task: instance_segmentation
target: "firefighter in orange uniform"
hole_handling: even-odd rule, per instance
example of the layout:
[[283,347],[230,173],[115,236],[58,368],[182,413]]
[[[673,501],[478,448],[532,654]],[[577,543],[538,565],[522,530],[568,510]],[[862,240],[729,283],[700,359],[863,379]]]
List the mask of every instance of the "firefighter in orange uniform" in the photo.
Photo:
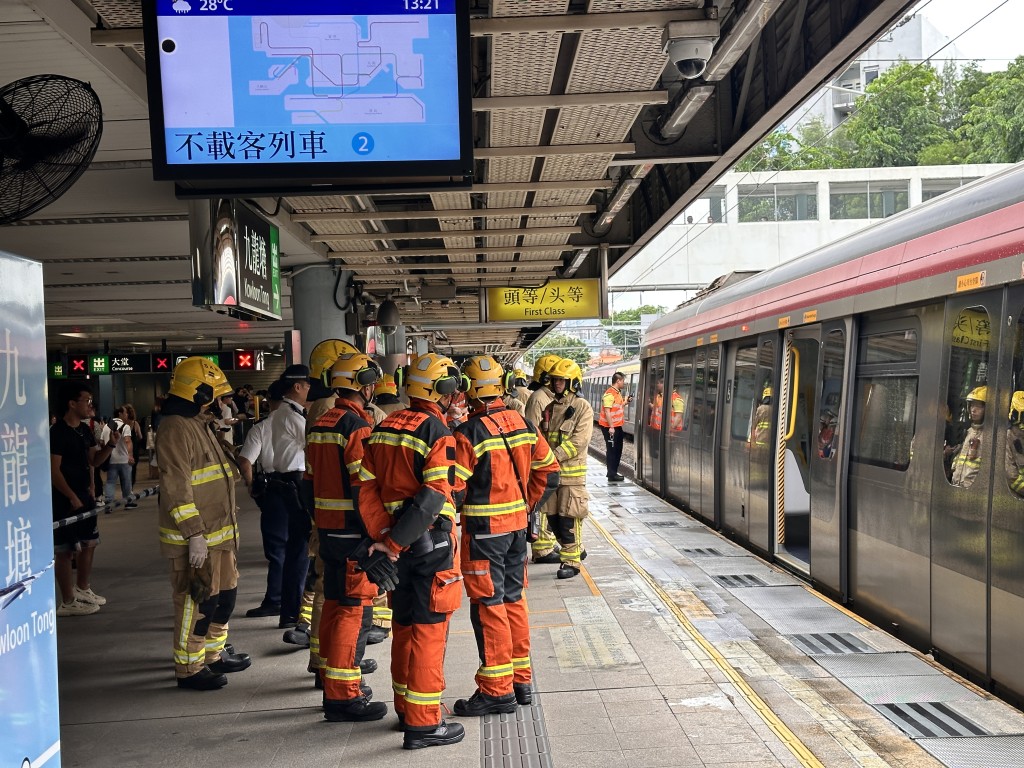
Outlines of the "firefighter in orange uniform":
[[456,700],[454,714],[468,716],[513,712],[517,704],[532,704],[529,623],[525,595],[529,513],[545,501],[558,485],[558,464],[544,437],[518,413],[506,407],[504,398],[512,379],[491,356],[479,356],[468,359],[461,370],[471,412],[467,421],[456,429],[455,498],[461,514],[462,534],[462,571],[471,605],[471,621],[477,641],[480,664],[476,676],[477,691],[468,699]]
[[323,565],[324,601],[318,629],[325,719],[334,722],[379,720],[388,712],[385,703],[367,701],[366,688],[361,688],[361,661],[372,616],[372,601],[378,590],[358,568],[352,555],[367,534],[357,508],[364,440],[370,436],[369,417],[363,409],[372,396],[373,387],[383,373],[365,353],[343,353],[330,369],[330,384],[337,396],[334,407],[318,420],[308,436],[306,479],[312,483],[316,527],[319,541],[319,560]]
[[460,373],[451,358],[428,352],[413,359],[409,366],[406,386],[411,408],[394,413],[375,428],[367,444],[361,470],[360,513],[374,542],[369,553],[381,552],[397,562],[398,583],[392,594],[393,625],[392,672],[395,708],[404,733],[403,748],[410,749],[454,744],[464,739],[464,729],[460,723],[446,723],[441,716],[441,699],[445,685],[443,665],[450,616],[460,606],[462,589],[454,525],[455,440],[443,417],[460,383]]

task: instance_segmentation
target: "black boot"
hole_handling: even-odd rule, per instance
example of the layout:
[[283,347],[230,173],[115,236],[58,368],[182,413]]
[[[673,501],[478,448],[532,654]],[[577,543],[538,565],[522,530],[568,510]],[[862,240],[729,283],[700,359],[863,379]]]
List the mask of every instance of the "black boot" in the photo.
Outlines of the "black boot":
[[361,722],[372,721],[381,719],[386,715],[388,710],[386,704],[379,702],[368,702],[364,697],[360,697],[345,702],[329,701],[324,701],[324,718],[331,722]]
[[560,562],[560,558],[557,551],[553,551],[543,556],[535,556],[531,559],[534,564],[556,564]]
[[516,696],[512,694],[496,697],[485,694],[478,690],[468,699],[459,699],[455,702],[453,710],[454,714],[460,716],[481,716],[489,714],[511,713],[515,711],[517,703]]
[[301,648],[309,648],[310,644],[310,640],[309,625],[302,624],[295,627],[296,628],[286,630],[283,635],[283,642],[295,645]]
[[215,673],[208,667],[203,667],[199,672],[187,677],[177,679],[177,684],[179,688],[201,691],[214,690],[221,688],[227,684],[227,679],[225,675]]
[[465,734],[464,727],[458,723],[447,723],[443,720],[433,731],[405,731],[403,749],[418,749],[426,747],[451,745],[462,741]]
[[367,635],[367,644],[376,644],[384,641],[390,635],[390,630],[379,626],[372,626]]
[[378,664],[376,660],[372,659],[363,659],[359,665],[360,670],[363,675],[375,672],[378,668]]
[[236,654],[232,655],[222,652],[220,659],[207,665],[213,673],[220,674],[239,672],[244,670],[251,666],[251,659],[248,654]]
[[521,705],[527,706],[532,704],[532,685],[528,683],[514,683],[513,685],[515,698],[518,704]]
[[563,563],[558,570],[556,574],[558,579],[567,579],[575,577],[580,573],[580,569],[572,566],[567,563]]

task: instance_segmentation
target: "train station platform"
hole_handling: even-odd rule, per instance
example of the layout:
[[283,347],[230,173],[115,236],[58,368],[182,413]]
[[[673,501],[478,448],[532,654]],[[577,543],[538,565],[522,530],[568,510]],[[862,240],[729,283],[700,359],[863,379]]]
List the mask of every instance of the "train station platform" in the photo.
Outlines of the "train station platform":
[[[307,653],[284,644],[275,618],[246,619],[243,612],[261,599],[265,575],[256,508],[242,493],[239,601],[229,640],[253,657],[252,668],[232,676],[221,691],[201,693],[176,689],[170,660],[171,610],[167,569],[156,542],[156,500],[146,497],[137,509],[104,514],[92,585],[110,602],[97,614],[58,620],[62,765],[85,768],[117,766],[231,768],[253,766],[315,767],[481,766],[485,768],[715,766],[771,767],[1014,766],[1024,765],[1024,714],[948,672],[906,645],[808,590],[798,579],[765,563],[631,482],[608,486],[602,464],[592,459],[588,476],[592,516],[583,530],[588,556],[582,578],[557,581],[554,566],[531,566],[529,586],[536,702],[510,715],[463,719],[468,735],[459,746],[404,752],[393,713],[373,724],[326,723],[319,708],[321,694],[305,670]],[[452,623],[447,659],[445,705],[473,693],[476,652],[466,600]],[[377,699],[390,702],[389,641],[367,648],[381,669],[366,678]]]

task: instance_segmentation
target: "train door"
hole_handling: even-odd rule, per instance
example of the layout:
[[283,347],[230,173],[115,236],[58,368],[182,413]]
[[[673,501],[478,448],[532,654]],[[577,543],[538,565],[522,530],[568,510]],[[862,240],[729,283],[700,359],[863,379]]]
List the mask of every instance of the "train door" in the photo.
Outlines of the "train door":
[[757,344],[756,371],[754,382],[754,397],[750,421],[748,469],[749,484],[747,498],[748,531],[750,543],[765,553],[773,552],[771,532],[774,527],[772,518],[776,437],[776,384],[779,347],[777,333],[760,336]]
[[756,340],[747,340],[726,348],[723,377],[725,381],[720,455],[721,477],[718,503],[723,527],[737,534],[745,541],[749,538],[749,518],[747,511],[750,477],[750,453],[752,449],[754,414],[759,405],[762,388],[758,389],[758,348]]
[[692,410],[689,433],[689,462],[690,492],[689,507],[691,512],[709,522],[713,520],[713,511],[706,508],[703,502],[702,469],[703,462],[702,453],[704,444],[705,414],[705,399],[708,370],[708,348],[697,348],[694,357],[694,372]]
[[672,366],[668,414],[668,429],[666,433],[666,484],[667,494],[687,508],[691,508],[691,491],[689,449],[689,436],[693,413],[692,404],[693,374],[694,357],[692,352],[682,352],[672,356]]
[[644,383],[644,406],[639,426],[642,432],[640,461],[643,481],[659,495],[664,495],[662,484],[662,426],[664,414],[664,397],[665,357],[648,359]]
[[847,365],[847,329],[844,322],[840,321],[822,325],[819,366],[817,377],[816,420],[811,426],[813,441],[810,450],[810,575],[817,585],[826,587],[838,596],[846,596],[846,568],[847,546],[845,467],[846,459],[845,434],[841,435],[840,425],[845,424]]
[[811,557],[810,526],[811,500],[811,460],[816,447],[816,438],[811,429],[817,424],[818,402],[817,379],[821,338],[821,326],[812,326],[791,331],[786,334],[786,347],[780,391],[779,435],[777,441],[780,450],[776,457],[777,483],[775,497],[775,556],[795,569],[809,576]]
[[715,345],[708,349],[703,417],[702,440],[700,452],[701,458],[701,515],[718,528],[720,521],[716,512],[717,506],[716,490],[718,481],[717,467],[719,465],[715,444],[719,402],[719,390],[718,385],[720,364],[721,346]]
[[[993,422],[1002,425],[1002,416],[1009,414],[1007,429],[997,429],[992,456],[1005,459],[1000,465],[997,458],[993,485],[989,551],[991,555],[989,594],[990,612],[990,676],[997,684],[1012,690],[1024,690],[1024,669],[1020,662],[1020,646],[1024,631],[1024,570],[1020,567],[1024,552],[1024,425],[1024,397],[1015,397],[1015,393],[1024,391],[1024,289],[1016,287],[1008,292],[1008,311],[1002,314],[1009,319],[1009,328],[1000,345],[1000,363],[997,392],[994,402],[1001,410],[993,414]],[[1002,360],[1010,364],[1008,371]]]

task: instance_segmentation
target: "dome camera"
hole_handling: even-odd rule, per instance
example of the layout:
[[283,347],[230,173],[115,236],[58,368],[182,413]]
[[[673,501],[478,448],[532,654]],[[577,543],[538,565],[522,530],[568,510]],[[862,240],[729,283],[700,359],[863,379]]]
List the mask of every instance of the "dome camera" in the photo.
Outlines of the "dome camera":
[[396,333],[401,321],[398,308],[395,302],[390,299],[386,299],[380,306],[377,311],[376,318],[376,324],[385,335],[392,335]]
[[663,50],[683,79],[695,79],[701,76],[705,71],[714,51],[714,47],[719,39],[719,23],[717,18],[682,22],[669,22],[662,35]]
[[703,74],[712,55],[716,39],[710,38],[682,38],[684,39],[671,40],[668,44],[666,52],[682,78],[687,79],[694,79],[699,77]]

